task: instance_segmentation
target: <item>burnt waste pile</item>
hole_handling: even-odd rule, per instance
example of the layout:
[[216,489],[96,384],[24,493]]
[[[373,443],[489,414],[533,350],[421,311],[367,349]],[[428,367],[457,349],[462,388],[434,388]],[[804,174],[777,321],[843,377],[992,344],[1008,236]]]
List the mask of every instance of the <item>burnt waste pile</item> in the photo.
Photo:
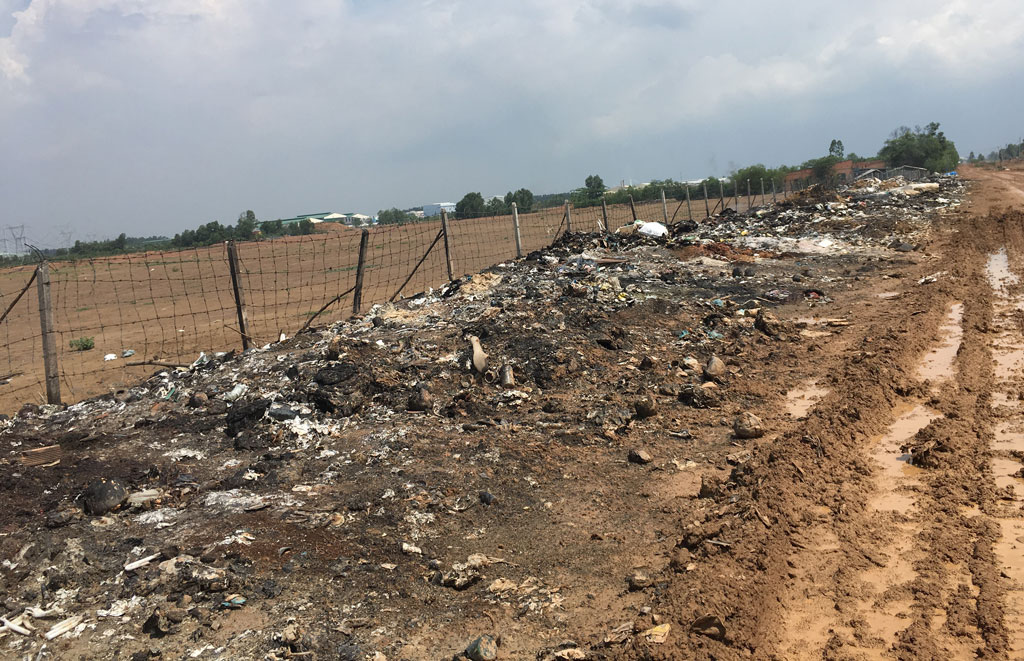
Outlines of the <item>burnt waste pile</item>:
[[[759,443],[788,421],[779,393],[798,383],[807,355],[828,355],[828,339],[845,331],[830,308],[925,259],[923,245],[935,216],[955,209],[963,192],[956,178],[939,178],[926,186],[862,181],[857,187],[674,226],[660,239],[637,232],[565,235],[554,246],[357,317],[244,353],[201,356],[191,366],[164,370],[126,390],[67,406],[27,405],[0,426],[0,649],[4,658],[176,659],[603,658],[688,636],[693,614],[658,612],[659,597],[672,581],[683,581],[728,531],[758,520],[755,508],[730,496],[729,480]],[[719,537],[684,554],[678,546],[687,522],[716,520]]]

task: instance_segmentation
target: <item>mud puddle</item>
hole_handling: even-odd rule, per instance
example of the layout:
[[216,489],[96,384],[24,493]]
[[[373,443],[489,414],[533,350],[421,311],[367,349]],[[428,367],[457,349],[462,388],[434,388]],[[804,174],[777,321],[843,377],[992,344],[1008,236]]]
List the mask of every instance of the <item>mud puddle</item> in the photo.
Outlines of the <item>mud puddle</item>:
[[1014,384],[1024,370],[1024,346],[1019,341],[1019,321],[1015,318],[1019,310],[1024,309],[1024,297],[1013,292],[1020,279],[1012,270],[1006,248],[989,255],[986,271],[989,284],[996,296],[993,324],[998,333],[991,346],[996,384],[991,401],[992,409],[1004,413],[1004,419],[995,426],[991,448],[997,452],[989,462],[998,491],[995,513],[1002,534],[994,548],[999,568],[1006,582],[1004,621],[1008,633],[1012,658],[1019,658],[1024,649],[1024,544],[1017,540],[1024,539],[1024,521],[1021,517],[1020,505],[1024,498],[1024,480],[1017,477],[1024,466],[1010,454],[1024,450],[1024,421]]
[[831,391],[818,385],[816,380],[810,380],[787,392],[785,406],[788,415],[796,419],[802,418],[824,397]]
[[[940,344],[927,353],[919,367],[917,375],[920,380],[927,380],[937,385],[954,377],[953,364],[962,342],[963,334],[962,322],[964,306],[959,302],[952,305],[945,322],[940,328],[941,337]],[[933,391],[938,389],[933,386]]]

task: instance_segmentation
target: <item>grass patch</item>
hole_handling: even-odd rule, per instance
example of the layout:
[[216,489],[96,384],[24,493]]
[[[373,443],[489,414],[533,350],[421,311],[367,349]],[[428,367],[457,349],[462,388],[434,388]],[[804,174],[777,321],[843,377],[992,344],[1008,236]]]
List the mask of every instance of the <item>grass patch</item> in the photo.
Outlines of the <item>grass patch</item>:
[[70,340],[69,342],[71,350],[76,351],[85,351],[93,349],[95,345],[93,337],[83,337],[85,336],[79,338]]

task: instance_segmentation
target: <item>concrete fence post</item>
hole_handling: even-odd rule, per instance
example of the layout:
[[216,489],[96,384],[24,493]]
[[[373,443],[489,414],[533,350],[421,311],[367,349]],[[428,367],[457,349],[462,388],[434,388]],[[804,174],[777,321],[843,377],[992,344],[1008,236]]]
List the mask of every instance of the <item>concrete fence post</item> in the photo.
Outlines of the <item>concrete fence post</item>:
[[450,282],[454,280],[451,248],[450,241],[449,223],[446,210],[442,208],[441,213],[442,230],[448,280]]
[[512,212],[515,244],[516,250],[516,258],[522,258],[522,251],[520,227],[517,203],[512,201]]
[[566,229],[567,233],[572,233],[571,214],[571,208],[570,201],[567,199],[564,201],[565,207]]
[[48,404],[61,404],[59,369],[52,308],[49,264],[44,261],[37,266],[37,281],[44,367],[46,395]]
[[663,215],[664,223],[667,225],[669,221],[667,209],[667,203],[664,188],[662,188],[660,192],[661,201],[663,209]]

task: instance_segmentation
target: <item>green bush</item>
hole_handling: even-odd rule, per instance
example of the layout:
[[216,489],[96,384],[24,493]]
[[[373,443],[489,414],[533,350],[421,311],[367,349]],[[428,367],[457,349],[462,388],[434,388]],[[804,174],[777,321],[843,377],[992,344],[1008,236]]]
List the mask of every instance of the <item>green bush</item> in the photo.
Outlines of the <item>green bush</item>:
[[74,339],[70,341],[70,348],[74,351],[85,351],[93,349],[95,345],[93,337],[79,337],[81,338]]

